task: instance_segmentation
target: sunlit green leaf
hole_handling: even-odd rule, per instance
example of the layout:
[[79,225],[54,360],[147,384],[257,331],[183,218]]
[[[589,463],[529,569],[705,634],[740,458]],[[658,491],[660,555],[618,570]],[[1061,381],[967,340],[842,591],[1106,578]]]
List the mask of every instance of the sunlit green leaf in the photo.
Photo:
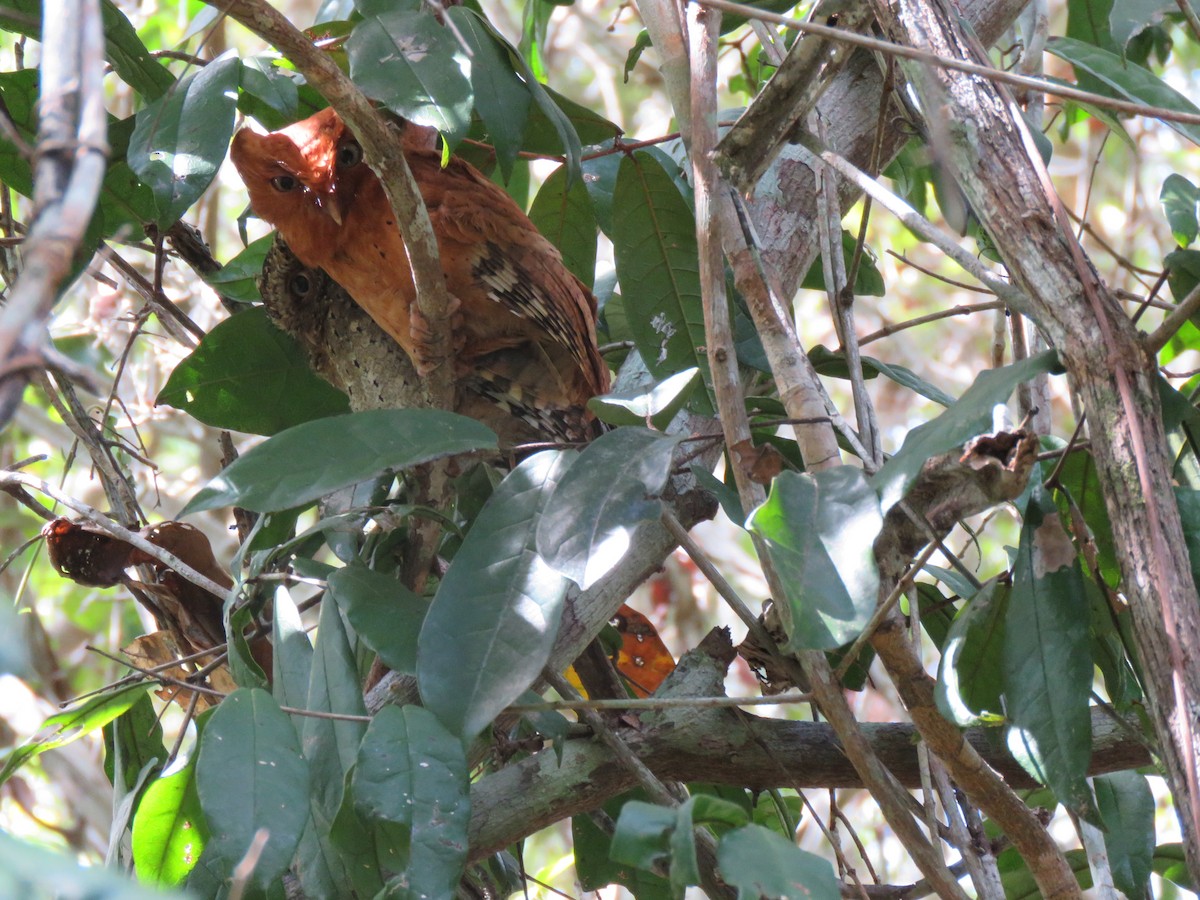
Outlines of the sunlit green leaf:
[[144,684],[135,684],[95,696],[74,707],[52,716],[45,720],[36,737],[10,751],[0,772],[0,786],[18,769],[32,758],[48,750],[65,745],[102,727],[122,714],[137,702],[149,688]]
[[233,130],[241,63],[235,56],[230,55],[211,62],[159,99],[139,111],[128,154],[129,166],[153,191],[157,213],[156,223],[164,231],[193,204],[210,184],[225,156]]
[[1200,200],[1200,189],[1185,177],[1173,173],[1165,179],[1160,192],[1160,201],[1174,237],[1179,246],[1186,247],[1196,239],[1200,225],[1197,217]]
[[133,824],[133,854],[135,870],[139,879],[147,883],[170,886],[182,884],[197,862],[209,838],[208,827],[195,786],[195,757],[194,753],[183,767],[152,782],[140,801]]
[[787,595],[775,598],[788,638],[786,650],[833,649],[856,638],[876,608],[879,583],[872,545],[883,523],[878,500],[861,469],[844,466],[809,475],[785,471],[774,479],[768,499],[750,515],[746,527],[763,538]]
[[476,519],[439,586],[420,633],[417,672],[422,699],[448,729],[466,739],[478,734],[500,711],[518,698],[540,674],[553,647],[569,583],[540,557],[535,548],[535,537],[544,509],[573,459],[573,454],[549,450],[526,459],[500,483]]
[[537,533],[537,551],[552,567],[586,589],[617,565],[631,547],[637,526],[660,519],[663,504],[659,497],[669,476],[672,456],[678,439],[640,428],[624,427],[606,433],[588,445],[577,457],[544,509]]

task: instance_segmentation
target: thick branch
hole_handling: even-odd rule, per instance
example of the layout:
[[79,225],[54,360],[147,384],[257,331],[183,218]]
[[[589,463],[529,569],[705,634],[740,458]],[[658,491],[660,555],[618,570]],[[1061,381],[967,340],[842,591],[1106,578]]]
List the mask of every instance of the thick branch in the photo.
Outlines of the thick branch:
[[[1200,678],[1200,603],[1172,490],[1171,467],[1158,399],[1155,361],[1145,352],[1137,332],[1098,277],[1077,241],[1018,108],[1006,91],[982,79],[911,64],[905,70],[925,110],[938,110],[938,119],[953,125],[943,130],[945,161],[1002,255],[1015,283],[1029,296],[1028,313],[1059,350],[1087,412],[1094,455],[1112,526],[1155,726],[1181,822],[1190,871],[1200,878]],[[895,0],[886,7],[892,38],[942,54],[980,58],[983,52],[961,29],[956,13],[940,0]]]
[[41,68],[40,121],[34,167],[35,219],[22,249],[23,267],[0,317],[0,428],[11,418],[22,395],[29,369],[44,367],[45,325],[96,206],[106,167],[108,148],[106,137],[107,117],[103,101],[104,41],[99,4],[93,0],[73,4],[49,0],[44,5],[44,56]]
[[[639,724],[624,727],[620,733],[630,748],[659,779],[712,782],[765,790],[771,788],[863,788],[862,779],[850,764],[833,729],[828,724],[765,719],[732,709],[677,709],[639,715]],[[561,765],[550,748],[480,779],[472,788],[471,857],[480,859],[566,817],[586,812],[634,786],[634,778],[601,743],[579,739],[566,744]],[[1151,761],[1134,724],[1115,720],[1100,710],[1094,710],[1092,774],[1136,768]],[[687,657],[659,693],[671,697],[719,695],[728,636],[711,637]],[[906,788],[921,786],[914,727],[906,724],[863,724],[862,729],[875,754]],[[1035,786],[988,729],[976,728],[964,733],[969,746],[1016,789]]]

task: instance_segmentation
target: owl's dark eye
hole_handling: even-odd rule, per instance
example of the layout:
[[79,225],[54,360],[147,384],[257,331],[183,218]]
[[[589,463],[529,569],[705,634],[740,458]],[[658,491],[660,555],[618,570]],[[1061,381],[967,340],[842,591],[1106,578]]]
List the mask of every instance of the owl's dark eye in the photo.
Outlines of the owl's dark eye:
[[297,189],[300,185],[298,179],[290,175],[282,175],[271,178],[270,182],[271,186],[277,191],[281,193],[287,193]]
[[313,281],[307,273],[303,272],[297,272],[290,277],[288,284],[288,288],[293,297],[297,299],[305,299],[312,291],[314,287]]
[[348,140],[339,147],[337,154],[337,167],[344,169],[354,167],[362,161],[362,151],[360,146],[355,140]]

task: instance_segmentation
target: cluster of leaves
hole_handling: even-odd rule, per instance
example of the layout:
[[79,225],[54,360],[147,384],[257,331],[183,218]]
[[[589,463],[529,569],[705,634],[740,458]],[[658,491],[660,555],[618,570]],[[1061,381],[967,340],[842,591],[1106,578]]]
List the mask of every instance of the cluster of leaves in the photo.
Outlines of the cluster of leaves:
[[[679,440],[666,429],[682,409],[711,414],[691,191],[670,145],[619,153],[619,128],[539,84],[537,46],[549,5],[532,3],[519,52],[475,9],[452,7],[443,26],[419,4],[361,2],[351,21],[322,23],[313,34],[342,38],[349,73],[375,100],[402,116],[438,128],[446,142],[516,186],[525,175],[518,153],[552,154],[564,160],[531,201],[530,215],[585,284],[594,284],[598,232],[612,240],[619,292],[597,283],[605,339],[632,342],[623,389],[597,402],[596,413],[616,427],[583,450],[537,453],[502,478],[481,468],[462,476],[441,553],[450,564],[427,599],[397,581],[396,548],[404,533],[363,528],[383,506],[394,519],[428,513],[387,501],[397,474],[448,455],[496,449],[496,437],[476,422],[437,411],[397,410],[348,414],[345,398],[311,374],[257,304],[254,280],[267,244],[251,244],[209,281],[225,297],[247,307],[210,332],[172,374],[158,399],[214,426],[271,437],[217,475],[183,513],[235,505],[260,514],[227,614],[229,634],[240,634],[262,601],[253,579],[285,566],[328,583],[314,645],[287,591],[272,594],[273,672],[263,672],[242,642],[230,644],[231,670],[241,688],[196,721],[196,751],[172,771],[145,686],[113,691],[47,721],[46,736],[9,754],[0,783],[34,755],[103,726],[121,812],[115,834],[131,827],[133,865],[142,880],[214,896],[253,846],[252,895],[278,896],[281,876],[294,866],[312,896],[452,895],[469,854],[471,747],[506,707],[525,696],[549,660],[569,589],[593,587],[660,518]],[[922,627],[941,654],[938,706],[958,724],[1003,723],[1012,754],[1075,815],[1103,825],[1119,888],[1141,893],[1152,869],[1178,863],[1176,849],[1153,847],[1153,806],[1145,777],[1130,773],[1087,781],[1094,668],[1118,711],[1136,710],[1143,697],[1126,614],[1110,603],[1119,582],[1110,529],[1089,455],[1070,454],[1049,490],[1042,470],[1016,505],[1024,523],[1010,568],[979,586],[954,570],[931,570],[937,583],[921,585]],[[870,478],[854,466],[805,475],[795,446],[772,433],[783,408],[774,398],[755,398],[756,440],[777,444],[786,463],[763,507],[743,511],[731,486],[697,472],[734,518],[763,540],[789,591],[779,599],[788,650],[836,651],[858,638],[875,611],[879,582],[870,549],[885,517],[927,460],[991,429],[992,411],[1021,382],[1054,366],[1052,353],[985,374],[957,401],[903,367],[864,359],[866,369],[949,408],[913,432],[883,469]],[[225,55],[179,80],[149,52],[117,7],[105,2],[107,52],[115,73],[143,102],[136,116],[110,122],[111,163],[86,247],[168,228],[200,198],[223,160],[238,110],[272,127],[305,115],[323,102],[277,58]],[[832,867],[793,846],[785,817],[762,816],[744,789],[713,796],[700,791],[671,811],[627,797],[614,804],[612,837],[575,823],[577,865],[585,889],[619,880],[645,897],[674,896],[701,879],[692,830],[701,825],[719,835],[718,865],[725,880],[748,894],[837,896]],[[1135,28],[1103,9],[1104,34],[1081,30],[1103,4],[1073,3],[1070,34],[1050,46],[1095,91],[1184,110],[1191,105],[1138,62],[1167,51],[1161,23]],[[1163,183],[1163,210],[1180,247],[1164,260],[1177,299],[1199,282],[1196,186],[1174,174]],[[365,656],[417,679],[423,705],[386,708],[368,722],[361,692]],[[0,94],[22,138],[35,140],[36,71],[0,72]],[[1190,401],[1163,381],[1168,432],[1192,448],[1200,419]],[[1183,453],[1179,500],[1190,534],[1200,534],[1200,473],[1193,453]],[[0,138],[0,181],[27,195],[33,185],[27,159]],[[749,368],[770,371],[749,319],[735,296],[739,359]],[[22,0],[0,11],[0,28],[36,37],[37,4]],[[564,720],[544,713],[506,727],[563,740]],[[1076,511],[1094,538],[1097,558],[1081,561],[1067,532]],[[899,168],[914,199],[937,182],[927,164]],[[809,355],[820,373],[844,378],[846,359],[818,348]],[[857,294],[883,294],[882,276],[869,264],[858,268]],[[1007,888],[1028,875],[1012,851],[1002,859]],[[509,888],[505,858],[474,873]],[[136,896],[98,877],[89,887],[96,896]],[[328,496],[312,526],[295,534],[299,514]],[[26,866],[1,870],[20,885],[36,880]],[[1085,105],[1070,115],[1094,114],[1118,130],[1119,121]],[[343,718],[300,717],[291,708]],[[16,856],[0,835],[0,857]]]

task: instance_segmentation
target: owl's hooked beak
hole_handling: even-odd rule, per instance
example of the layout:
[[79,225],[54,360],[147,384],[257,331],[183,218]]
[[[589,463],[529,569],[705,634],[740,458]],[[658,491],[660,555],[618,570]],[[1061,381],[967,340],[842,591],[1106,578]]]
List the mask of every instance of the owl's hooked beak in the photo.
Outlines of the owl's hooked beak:
[[343,213],[335,181],[324,185],[316,186],[311,190],[317,207],[330,216],[339,227],[343,225]]

